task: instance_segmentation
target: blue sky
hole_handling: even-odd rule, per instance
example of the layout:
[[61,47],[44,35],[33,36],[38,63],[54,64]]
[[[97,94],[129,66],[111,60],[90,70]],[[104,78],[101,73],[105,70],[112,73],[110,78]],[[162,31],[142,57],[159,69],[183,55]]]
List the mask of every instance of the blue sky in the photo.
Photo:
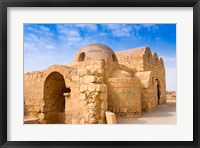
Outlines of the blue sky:
[[160,57],[163,57],[165,64],[167,79],[167,90],[176,90],[176,24],[24,24],[24,70],[25,72],[29,71],[40,70],[48,68],[51,64],[63,64],[67,63],[72,62],[78,50],[82,47],[90,43],[94,43],[94,42],[106,44],[110,47],[115,51],[126,49],[134,48],[142,46],[146,46],[150,47],[153,52],[157,52]]

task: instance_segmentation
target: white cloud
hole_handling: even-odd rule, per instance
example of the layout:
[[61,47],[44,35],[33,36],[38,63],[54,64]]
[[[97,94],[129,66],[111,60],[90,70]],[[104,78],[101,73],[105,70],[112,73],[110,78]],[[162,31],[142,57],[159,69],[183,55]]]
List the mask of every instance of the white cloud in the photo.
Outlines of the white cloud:
[[147,29],[149,31],[155,31],[159,29],[159,27],[157,25],[153,24],[145,24],[141,25],[142,27]]
[[90,31],[97,31],[98,27],[97,29],[97,25],[93,24],[76,24],[75,26],[82,29],[86,29]]
[[107,29],[109,31],[111,31],[114,36],[122,37],[123,36],[130,36],[131,34],[132,29],[129,25],[123,24],[107,24],[102,26],[106,27],[104,28]]
[[59,38],[62,39],[65,44],[74,45],[78,44],[76,43],[79,42],[84,38],[82,38],[80,33],[78,29],[73,27],[70,26],[72,25],[57,25],[57,29],[59,33]]
[[34,27],[28,27],[27,29],[33,33],[37,33],[36,34],[48,37],[52,37],[53,35],[53,34],[49,28],[41,25],[34,25]]

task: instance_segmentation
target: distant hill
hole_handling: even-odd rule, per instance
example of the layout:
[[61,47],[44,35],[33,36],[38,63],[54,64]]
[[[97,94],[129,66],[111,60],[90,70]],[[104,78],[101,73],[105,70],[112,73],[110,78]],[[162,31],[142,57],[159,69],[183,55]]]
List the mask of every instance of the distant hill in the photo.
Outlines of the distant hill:
[[166,99],[169,100],[176,100],[176,92],[174,91],[167,91],[166,94]]

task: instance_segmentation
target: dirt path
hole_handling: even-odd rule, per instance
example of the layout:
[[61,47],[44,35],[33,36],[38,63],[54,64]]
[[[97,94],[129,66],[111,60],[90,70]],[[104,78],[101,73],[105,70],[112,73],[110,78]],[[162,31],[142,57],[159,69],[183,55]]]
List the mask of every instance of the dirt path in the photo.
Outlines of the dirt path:
[[120,124],[176,124],[176,101],[174,100],[168,100],[166,104],[164,105],[159,106],[157,110],[153,112],[149,113],[144,113],[143,112],[142,117],[138,118],[130,118],[132,119],[124,118],[117,118],[117,123]]

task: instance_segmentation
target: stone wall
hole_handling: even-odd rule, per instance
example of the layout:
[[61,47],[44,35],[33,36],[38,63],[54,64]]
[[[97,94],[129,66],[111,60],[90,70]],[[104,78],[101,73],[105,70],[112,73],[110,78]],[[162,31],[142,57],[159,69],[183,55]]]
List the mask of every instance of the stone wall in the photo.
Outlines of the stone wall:
[[130,71],[130,70],[134,72],[135,71],[144,71],[144,67],[143,56],[141,56],[141,55],[137,57],[128,55],[126,56],[120,55],[120,53],[118,54],[116,54],[118,58],[119,64],[124,65],[123,69]]
[[99,59],[98,61],[94,61],[73,63],[73,68],[71,67],[60,65],[54,65],[48,68],[47,70],[38,72],[28,73],[24,75],[24,85],[25,91],[24,96],[25,100],[25,116],[39,117],[39,123],[67,123],[80,124],[105,123],[105,111],[107,111],[107,85],[104,84],[106,72],[104,70],[105,63]]
[[43,71],[36,71],[34,72],[28,72],[24,74],[24,115],[26,116],[37,117],[39,112],[41,112],[42,107],[44,103],[43,98],[43,88],[45,73],[44,75]]
[[114,112],[117,116],[134,117],[139,117],[141,114],[141,98],[140,83],[138,79],[136,78],[109,78],[108,81],[108,93],[109,91],[108,98],[108,105],[109,111],[110,111]]
[[[66,102],[66,110],[65,114],[66,118],[65,123],[82,124],[100,124],[105,123],[105,111],[107,111],[107,87],[104,83],[104,79],[105,73],[104,68],[105,64],[102,60],[99,60],[95,61],[88,61],[76,62],[71,66],[76,67],[77,70],[71,76],[72,79],[71,84],[71,90],[70,96]],[[71,98],[71,102],[69,101]]]
[[[149,47],[142,47],[134,49],[116,52],[117,57],[120,64],[121,69],[127,69],[125,70],[131,72],[130,68],[131,69],[133,70],[132,72],[136,77],[140,79],[141,89],[142,110],[145,111],[151,111],[156,109],[158,105],[158,94],[157,85],[159,81],[160,96],[159,103],[159,104],[163,104],[166,103],[166,80],[164,64],[163,59],[158,57],[159,56],[155,53],[151,53],[151,51]],[[151,72],[151,74],[147,75],[148,72]]]
[[[157,92],[157,81],[159,81],[160,89],[160,104],[162,104],[166,103],[166,77],[164,63],[162,58],[159,58],[157,54],[155,53],[151,53],[144,55],[144,70],[147,71],[151,71],[152,73],[151,81],[152,85],[152,92],[153,90],[156,94]],[[156,96],[157,98],[157,95]]]

